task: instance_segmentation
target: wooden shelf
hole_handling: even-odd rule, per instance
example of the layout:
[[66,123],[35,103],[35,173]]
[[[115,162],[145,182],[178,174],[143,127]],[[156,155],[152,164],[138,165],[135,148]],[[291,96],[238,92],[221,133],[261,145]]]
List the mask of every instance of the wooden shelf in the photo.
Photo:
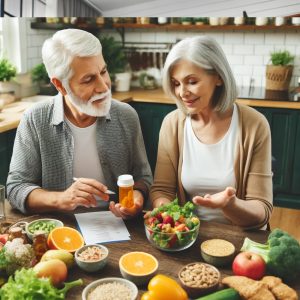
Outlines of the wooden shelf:
[[31,28],[34,29],[39,29],[54,30],[58,30],[72,28],[77,28],[89,30],[98,30],[104,28],[104,25],[90,24],[85,23],[79,24],[54,23],[38,22],[32,22],[31,24]]
[[254,25],[220,25],[216,26],[206,25],[193,25],[171,24],[162,25],[154,24],[138,24],[116,23],[112,25],[115,28],[125,28],[140,29],[156,29],[179,30],[188,30],[211,31],[233,31],[231,30],[240,31],[252,31],[256,30],[263,31],[279,30],[281,31],[300,30],[300,26],[288,25],[279,26],[271,25],[258,26]]
[[71,24],[57,23],[35,22],[31,22],[31,29],[38,29],[57,30],[69,28],[79,28],[88,30],[93,31],[101,29],[113,29],[111,28],[120,29],[143,29],[166,30],[187,30],[210,31],[276,31],[295,31],[300,30],[300,26],[288,25],[279,26],[271,25],[260,26],[252,25],[220,25],[216,26],[206,25],[193,25],[171,24],[162,25],[154,24],[142,24],[118,23],[101,25],[93,24]]

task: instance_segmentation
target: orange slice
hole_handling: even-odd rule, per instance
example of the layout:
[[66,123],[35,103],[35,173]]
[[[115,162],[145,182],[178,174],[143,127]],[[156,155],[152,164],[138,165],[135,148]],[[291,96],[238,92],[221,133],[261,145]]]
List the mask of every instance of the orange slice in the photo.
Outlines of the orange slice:
[[120,268],[121,268],[127,273],[131,275],[140,276],[142,276],[150,274],[156,271],[158,267],[158,262],[156,258],[150,254],[143,252],[130,252],[126,254],[125,254],[120,258],[119,263]]
[[49,248],[52,249],[67,250],[65,251],[74,252],[80,248],[84,245],[84,240],[82,236],[78,231],[73,228],[69,227],[60,227],[52,230],[48,236],[47,243]]

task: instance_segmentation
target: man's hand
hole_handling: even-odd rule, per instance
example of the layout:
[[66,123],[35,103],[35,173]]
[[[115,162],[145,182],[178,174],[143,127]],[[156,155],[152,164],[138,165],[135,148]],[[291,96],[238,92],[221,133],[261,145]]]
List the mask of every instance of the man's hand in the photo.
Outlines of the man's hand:
[[79,206],[83,206],[88,208],[96,206],[96,202],[95,195],[99,196],[99,197],[105,201],[109,201],[109,197],[106,193],[107,187],[101,183],[94,179],[84,178],[78,178],[68,189],[61,193],[57,203],[59,208],[63,210],[74,210]]
[[137,190],[134,190],[133,195],[133,199],[134,203],[133,207],[130,208],[122,207],[120,203],[116,203],[112,201],[110,203],[109,208],[113,213],[115,215],[124,219],[129,219],[134,217],[139,214],[142,210],[144,201],[143,196],[141,192]]
[[207,194],[204,196],[195,196],[192,200],[194,204],[212,208],[225,208],[231,200],[233,200],[235,197],[236,190],[235,189],[231,187],[227,187],[224,191],[214,194],[213,195]]

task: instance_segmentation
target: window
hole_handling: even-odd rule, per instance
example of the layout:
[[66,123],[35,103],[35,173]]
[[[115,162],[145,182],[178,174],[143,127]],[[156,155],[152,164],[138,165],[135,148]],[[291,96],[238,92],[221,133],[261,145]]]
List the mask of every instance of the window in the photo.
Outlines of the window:
[[3,18],[0,18],[0,57],[2,57],[3,49],[3,35],[2,22]]
[[1,50],[0,56],[8,59],[11,63],[17,67],[18,73],[26,71],[26,64],[22,61],[23,51],[21,51],[21,46],[26,38],[24,30],[26,26],[26,18],[14,18],[4,17],[6,18],[1,18],[0,23],[0,52]]

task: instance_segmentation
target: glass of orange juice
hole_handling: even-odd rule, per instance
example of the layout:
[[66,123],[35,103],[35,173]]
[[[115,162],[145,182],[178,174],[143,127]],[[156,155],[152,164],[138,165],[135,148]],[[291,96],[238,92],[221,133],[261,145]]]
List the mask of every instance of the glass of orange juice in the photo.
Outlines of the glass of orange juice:
[[128,174],[123,174],[125,175],[120,175],[118,178],[117,184],[119,187],[119,202],[121,205],[122,206],[128,208],[132,207],[134,205],[133,196],[133,187],[134,183],[133,176]]

